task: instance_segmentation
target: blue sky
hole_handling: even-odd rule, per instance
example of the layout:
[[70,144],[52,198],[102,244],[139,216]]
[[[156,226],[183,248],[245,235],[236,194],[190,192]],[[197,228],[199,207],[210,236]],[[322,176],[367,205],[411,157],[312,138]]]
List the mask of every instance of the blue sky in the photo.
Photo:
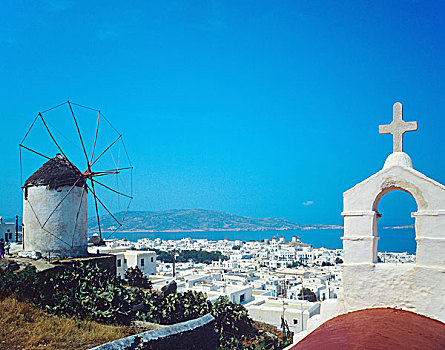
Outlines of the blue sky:
[[[0,215],[7,217],[21,212],[21,202],[18,145],[37,112],[68,100],[101,109],[123,135],[134,167],[135,210],[161,210],[175,208],[206,208],[257,217],[278,216],[302,223],[342,223],[342,193],[381,168],[386,157],[392,151],[392,137],[378,134],[378,125],[392,121],[392,104],[398,100],[404,104],[404,120],[418,120],[418,131],[405,134],[404,145],[416,169],[445,184],[445,29],[445,5],[441,2],[417,1],[138,1],[126,2],[94,1],[6,1],[1,3],[0,52],[0,117],[2,128],[2,157],[0,169]],[[414,201],[407,194],[391,194],[383,199],[380,208],[388,225],[410,223],[409,213],[416,210]]]

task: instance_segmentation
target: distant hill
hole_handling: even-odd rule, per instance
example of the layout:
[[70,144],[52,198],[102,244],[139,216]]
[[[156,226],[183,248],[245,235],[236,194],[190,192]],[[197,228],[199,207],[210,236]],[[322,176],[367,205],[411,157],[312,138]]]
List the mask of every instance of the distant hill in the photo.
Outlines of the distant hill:
[[[306,225],[300,225],[281,218],[260,218],[260,219],[234,215],[219,211],[215,211],[199,209],[180,209],[154,212],[150,211],[132,211],[127,213],[125,220],[119,231],[130,232],[176,232],[199,231],[252,231],[301,229]],[[116,229],[116,223],[110,216],[101,218],[101,226],[104,231],[110,231]],[[96,218],[89,218],[89,232],[97,232],[97,222]],[[118,213],[116,217],[122,217],[124,213]]]
[[394,226],[382,227],[385,229],[414,229],[415,227],[415,225],[413,224],[408,224],[410,225]]

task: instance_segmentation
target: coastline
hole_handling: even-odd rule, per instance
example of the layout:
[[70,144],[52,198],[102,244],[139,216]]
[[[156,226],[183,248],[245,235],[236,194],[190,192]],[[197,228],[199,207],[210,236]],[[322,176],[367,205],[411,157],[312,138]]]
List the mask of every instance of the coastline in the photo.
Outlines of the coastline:
[[[139,239],[146,238],[152,239],[160,238],[163,240],[179,240],[185,238],[199,239],[218,240],[226,239],[248,241],[252,240],[259,241],[266,239],[270,239],[274,236],[283,235],[286,241],[291,241],[293,235],[301,237],[301,241],[314,247],[324,247],[334,249],[340,249],[344,246],[341,238],[343,235],[342,229],[314,229],[282,230],[212,230],[164,231],[150,231],[146,230],[134,231],[102,231],[103,235],[105,239],[126,239],[135,242]],[[381,228],[379,231],[380,240],[379,241],[379,251],[402,252],[407,251],[410,253],[415,253],[416,249],[415,233],[413,228],[399,229],[393,229]],[[89,236],[97,232],[93,231],[89,231]]]
[[[326,225],[326,227],[319,227],[313,226],[294,228],[266,228],[246,229],[242,229],[238,228],[234,229],[229,229],[225,228],[219,229],[211,229],[213,228],[205,229],[189,229],[185,230],[181,229],[161,230],[118,230],[118,232],[125,233],[179,233],[202,232],[257,232],[276,231],[280,232],[285,231],[312,230],[342,230],[344,226],[336,225]],[[100,232],[107,233],[111,233],[116,231],[114,230],[103,230]],[[96,230],[89,230],[89,233],[96,233],[99,231],[95,229]]]

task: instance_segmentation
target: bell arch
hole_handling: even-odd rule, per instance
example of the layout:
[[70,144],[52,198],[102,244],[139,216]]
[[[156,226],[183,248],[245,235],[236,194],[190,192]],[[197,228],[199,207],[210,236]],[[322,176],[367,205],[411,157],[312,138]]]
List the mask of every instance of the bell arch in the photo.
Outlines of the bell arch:
[[376,197],[372,205],[372,210],[378,212],[378,206],[380,202],[381,199],[387,194],[394,191],[401,191],[406,193],[410,195],[415,201],[417,205],[417,209],[419,206],[419,204],[415,196],[410,191],[410,190],[403,187],[398,186],[394,186],[392,187],[384,188]]
[[[403,308],[445,321],[445,305],[443,305],[443,291],[445,287],[445,186],[429,178],[402,162],[390,162],[383,169],[344,193],[344,206],[342,214],[344,218],[344,233],[343,237],[344,261],[342,265],[344,285],[344,308],[348,311],[372,307],[388,306]],[[418,210],[411,215],[415,219],[416,245],[416,262],[412,264],[377,264],[378,243],[380,239],[377,226],[379,218],[378,204],[385,195],[396,190],[404,191],[414,198]]]
[[379,215],[377,208],[381,198],[386,194],[395,190],[400,190],[408,193],[413,197],[417,205],[417,212],[413,213],[415,220],[415,226],[417,246],[417,263],[429,265],[438,265],[445,266],[445,255],[433,256],[427,251],[441,240],[444,240],[444,250],[445,248],[445,187],[414,169],[396,163],[383,169],[344,193],[344,231],[343,242],[345,258],[345,263],[363,263],[372,264],[377,262],[377,248],[379,239],[377,226]]
[[[376,213],[377,219],[376,231],[373,234],[379,238],[375,247],[376,251],[374,255],[378,256],[376,263],[384,263],[388,262],[386,253],[399,253],[408,252],[409,255],[416,254],[417,248],[415,224],[415,217],[413,217],[413,213],[418,211],[418,205],[416,199],[410,192],[399,187],[392,187],[381,192],[376,198],[373,205],[373,209]],[[390,254],[395,260],[390,260],[389,262],[408,262],[412,263],[416,260],[405,258],[400,259]],[[404,227],[406,225],[412,225],[412,228]]]

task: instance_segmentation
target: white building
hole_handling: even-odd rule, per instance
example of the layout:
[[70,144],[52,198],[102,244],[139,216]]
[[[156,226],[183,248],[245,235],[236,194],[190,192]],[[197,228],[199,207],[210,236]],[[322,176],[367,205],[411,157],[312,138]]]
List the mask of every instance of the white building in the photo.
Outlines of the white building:
[[252,300],[252,286],[236,286],[232,285],[230,286],[224,287],[223,292],[228,298],[231,302],[236,303],[243,304],[248,302]]
[[156,253],[152,251],[134,250],[128,250],[126,246],[90,246],[87,251],[91,254],[110,254],[116,256],[116,268],[117,276],[124,278],[128,268],[133,268],[137,267],[148,277],[156,274]]
[[209,274],[193,274],[185,276],[184,279],[188,288],[191,288],[198,284],[209,283],[209,284],[216,281],[221,281],[221,273],[213,273]]
[[156,253],[152,251],[127,250],[120,252],[112,252],[111,254],[116,256],[116,266],[117,276],[123,278],[125,277],[125,273],[130,267],[133,268],[138,267],[147,277],[156,274]]
[[307,329],[307,322],[310,317],[319,313],[320,304],[306,301],[295,301],[287,299],[276,299],[276,300],[264,298],[263,299],[259,298],[254,301],[245,305],[249,315],[253,320],[263,322],[274,326],[279,329],[281,328],[281,320],[283,313],[291,332],[297,333]]
[[7,223],[3,221],[2,217],[0,217],[0,238],[2,238],[6,241],[12,242],[16,242],[16,232],[15,234],[16,228],[16,224],[14,223]]

